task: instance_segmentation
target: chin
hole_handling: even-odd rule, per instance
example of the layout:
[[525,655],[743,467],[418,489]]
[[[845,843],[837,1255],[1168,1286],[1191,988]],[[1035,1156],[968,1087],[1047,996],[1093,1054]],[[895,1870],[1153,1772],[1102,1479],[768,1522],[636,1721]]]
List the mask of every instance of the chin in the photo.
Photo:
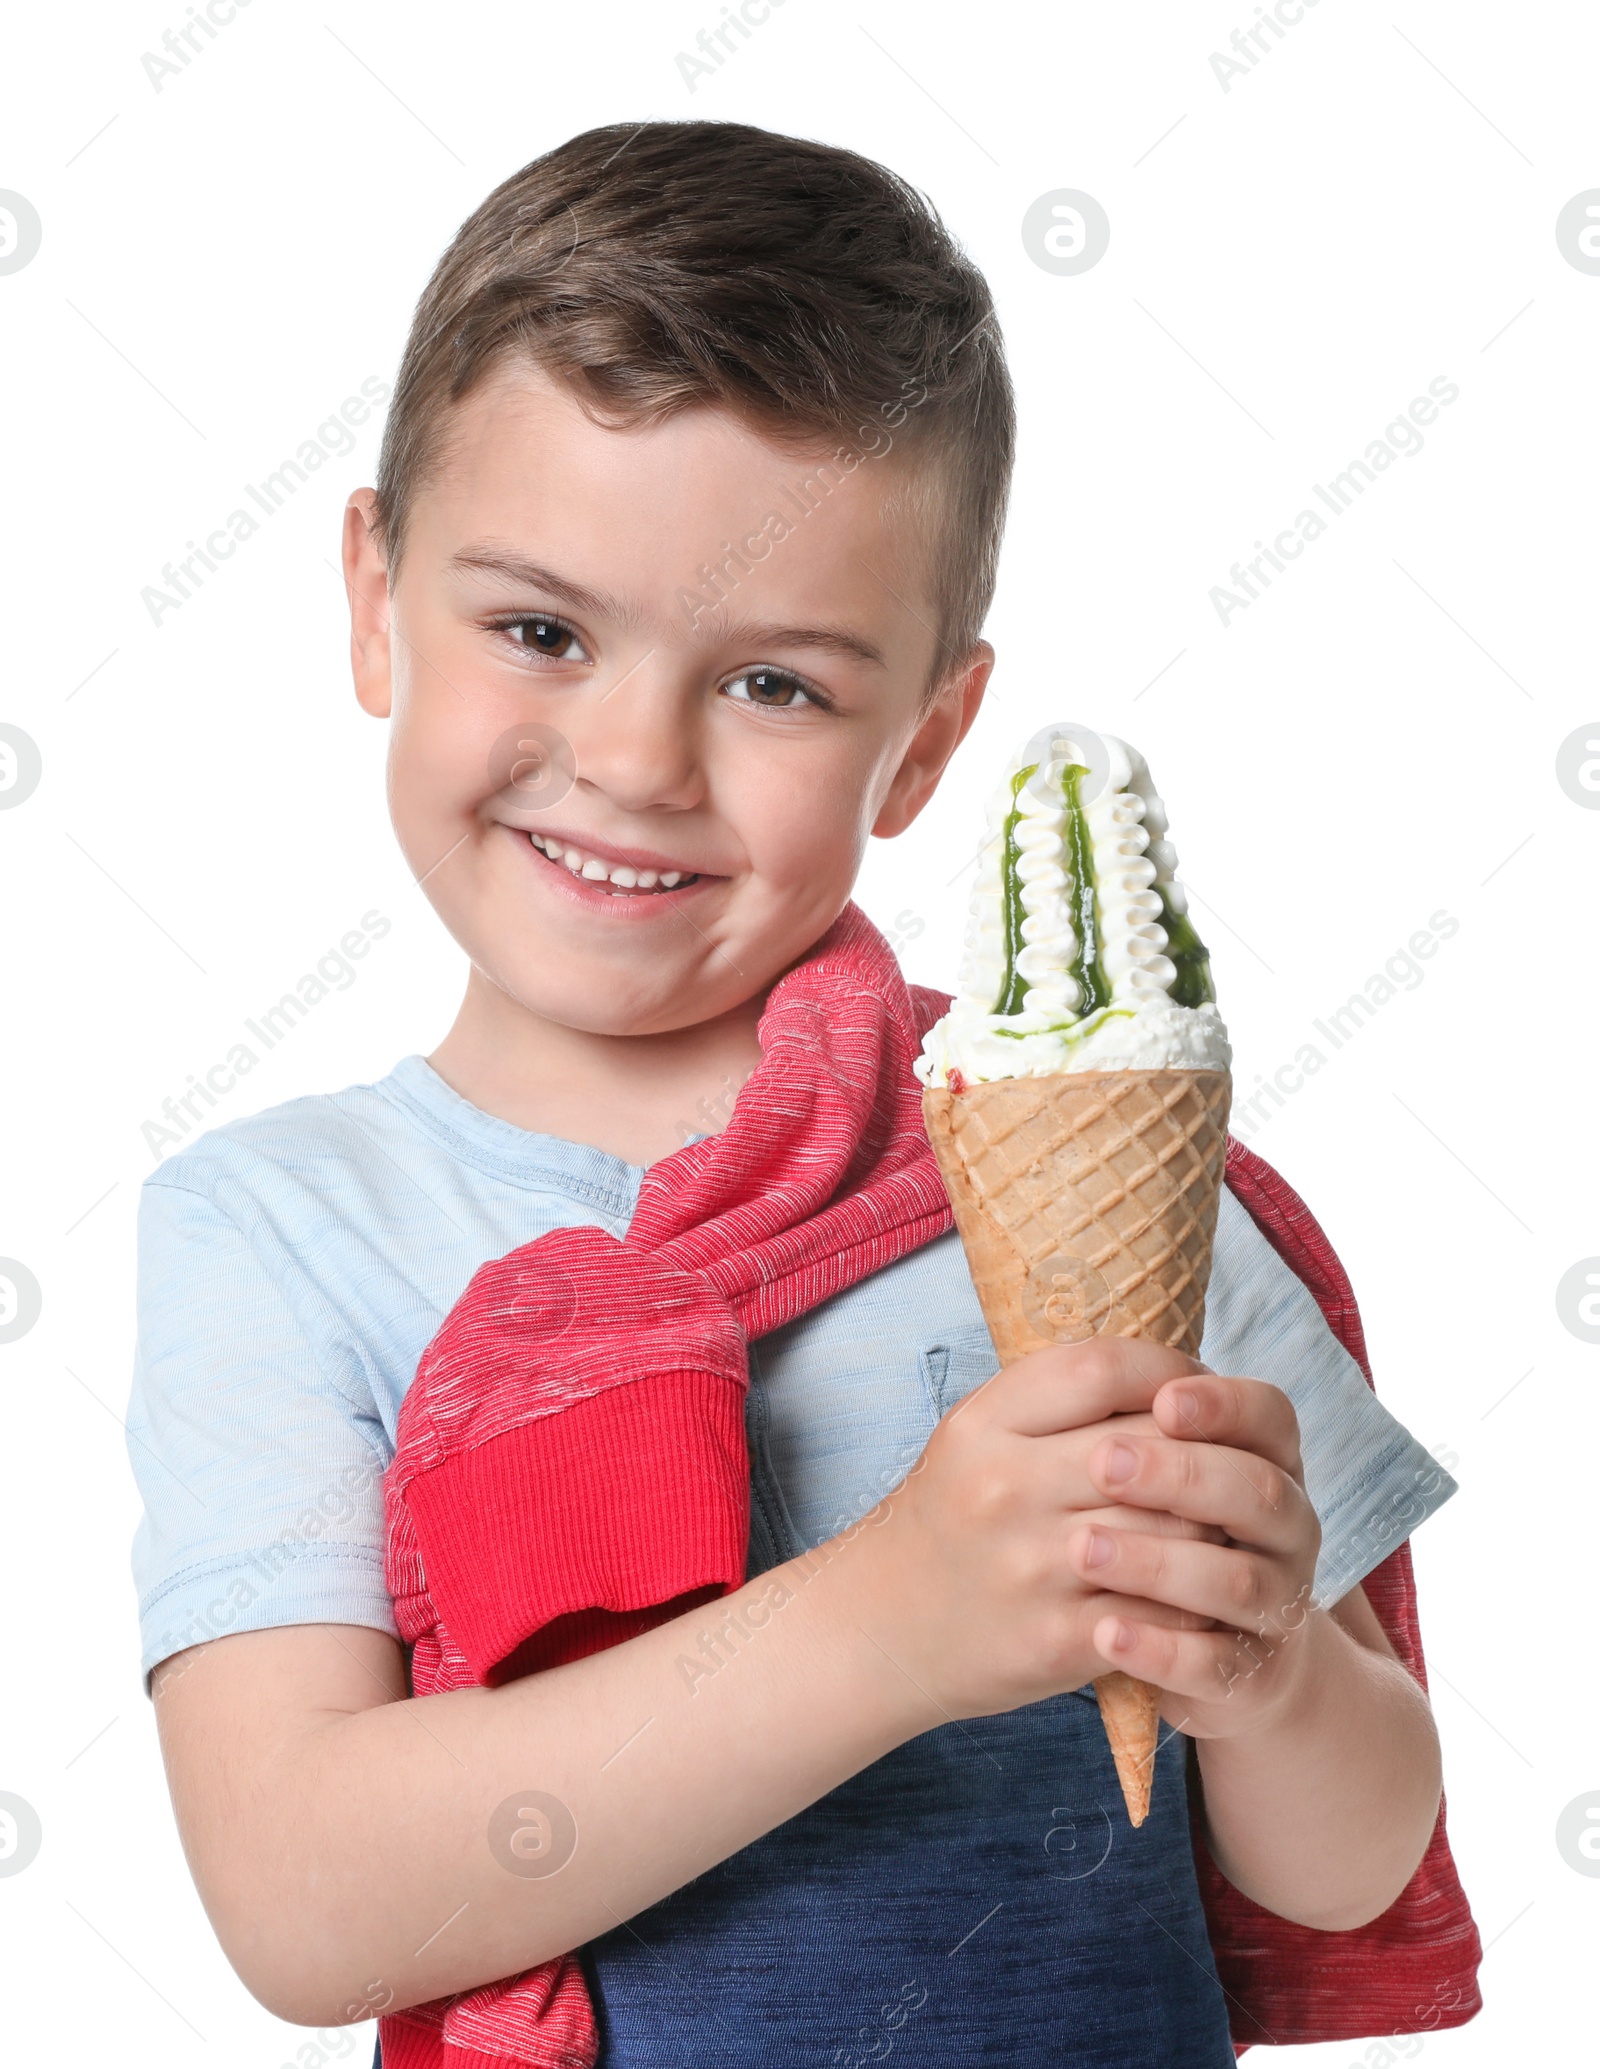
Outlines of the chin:
[[476,968],[515,1005],[544,1021],[582,1033],[612,1037],[656,1035],[699,1024],[729,1010],[749,994],[741,986],[739,998],[714,996],[685,981],[683,972],[663,972],[655,983],[642,985],[619,982],[617,971],[592,962],[553,970],[547,961],[534,968],[517,968],[515,958],[473,957]]

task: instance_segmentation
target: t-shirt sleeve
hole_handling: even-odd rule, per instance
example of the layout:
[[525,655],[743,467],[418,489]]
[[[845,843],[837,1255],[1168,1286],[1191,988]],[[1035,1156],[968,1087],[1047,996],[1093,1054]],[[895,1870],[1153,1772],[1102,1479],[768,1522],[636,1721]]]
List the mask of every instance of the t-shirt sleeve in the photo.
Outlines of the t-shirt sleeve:
[[1201,1359],[1218,1372],[1267,1380],[1285,1391],[1298,1414],[1306,1487],[1322,1526],[1322,1540],[1314,1583],[1314,1601],[1325,1608],[1351,1590],[1457,1490],[1456,1483],[1425,1448],[1380,1402],[1358,1366],[1329,1330],[1313,1295],[1267,1242],[1244,1207],[1223,1188]]
[[354,1346],[343,1345],[308,1285],[298,1283],[269,1218],[258,1211],[234,1218],[213,1197],[155,1176],[146,1182],[140,1203],[137,1355],[127,1429],[129,1457],[145,1504],[133,1551],[145,1673],[189,1645],[238,1632],[309,1622],[351,1623],[396,1633],[384,1577],[382,1476],[392,1451]]

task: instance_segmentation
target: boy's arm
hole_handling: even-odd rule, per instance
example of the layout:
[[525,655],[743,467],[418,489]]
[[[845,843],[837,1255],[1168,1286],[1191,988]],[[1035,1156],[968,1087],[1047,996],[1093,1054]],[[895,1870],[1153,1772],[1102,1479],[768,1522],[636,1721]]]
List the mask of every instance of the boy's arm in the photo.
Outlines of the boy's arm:
[[[295,2024],[326,2025],[437,1998],[517,1973],[610,1929],[797,1811],[937,1718],[880,1653],[836,1642],[842,1561],[827,1560],[809,1582],[787,1569],[602,1654],[500,1687],[408,1698],[403,1649],[386,1634],[356,1626],[301,1625],[227,1637],[175,1656],[151,1684],[176,1814],[195,1881],[222,1946],[247,1986],[267,2007]],[[536,1816],[512,1849],[515,1811],[496,1829],[496,1809],[528,1790],[556,1800],[576,1821],[576,1847]],[[735,1609],[752,1636],[714,1673],[698,1640]],[[688,1688],[680,1655],[706,1669]],[[773,1614],[775,1580],[790,1598]]]
[[[296,2024],[334,2024],[456,1993],[520,1972],[607,1931],[784,1821],[895,1746],[952,1717],[992,1714],[1078,1687],[1104,1668],[1092,1632],[1114,1606],[1157,1625],[1193,1619],[1073,1574],[1062,1551],[1067,1520],[1137,1521],[1146,1533],[1192,1527],[1146,1508],[1136,1517],[1106,1501],[1086,1467],[1113,1416],[1121,1429],[1154,1429],[1147,1410],[1163,1382],[1195,1369],[1191,1360],[1150,1343],[1100,1343],[1038,1353],[993,1378],[943,1420],[909,1479],[858,1527],[735,1592],[607,1651],[500,1687],[409,1698],[400,1646],[385,1634],[353,1625],[300,1625],[222,1638],[172,1657],[155,1672],[153,1692],[176,1813],[195,1880],[226,1953],[258,1999]],[[576,1845],[564,1862],[552,1826],[534,1818],[511,1849],[517,1795],[553,1797],[576,1825]]]
[[1198,1741],[1208,1846],[1229,1881],[1258,1903],[1303,1925],[1336,1931],[1363,1925],[1385,1910],[1415,1871],[1435,1826],[1441,1791],[1439,1746],[1427,1697],[1394,1653],[1360,1587],[1326,1612],[1312,1611],[1303,1633],[1308,1659],[1298,1699],[1257,1733]]

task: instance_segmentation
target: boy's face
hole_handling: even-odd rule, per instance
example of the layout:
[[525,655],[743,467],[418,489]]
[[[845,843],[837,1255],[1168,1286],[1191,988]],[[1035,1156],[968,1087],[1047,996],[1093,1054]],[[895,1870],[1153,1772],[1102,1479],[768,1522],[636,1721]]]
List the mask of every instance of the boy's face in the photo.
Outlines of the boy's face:
[[[447,926],[485,977],[539,1017],[601,1034],[651,1034],[698,1024],[755,999],[821,935],[846,903],[869,834],[897,834],[921,809],[977,707],[993,656],[942,651],[917,529],[890,506],[902,479],[898,453],[824,470],[720,411],[696,408],[648,429],[602,429],[558,382],[521,365],[497,369],[457,409],[446,459],[415,499],[391,595],[370,529],[371,491],[352,497],[345,534],[357,691],[368,711],[392,715],[389,803],[404,855]],[[936,702],[925,699],[938,660],[949,672]]]

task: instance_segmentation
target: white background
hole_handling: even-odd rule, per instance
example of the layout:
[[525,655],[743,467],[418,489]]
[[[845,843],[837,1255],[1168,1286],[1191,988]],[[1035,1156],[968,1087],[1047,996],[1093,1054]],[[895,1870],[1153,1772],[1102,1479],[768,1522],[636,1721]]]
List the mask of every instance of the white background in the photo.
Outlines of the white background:
[[[45,227],[39,256],[0,282],[8,469],[2,718],[38,742],[44,780],[0,825],[10,998],[1,1248],[41,1281],[43,1319],[0,1353],[7,1668],[0,1783],[38,1809],[44,1849],[0,1890],[5,2045],[15,2061],[271,2069],[370,2051],[370,2036],[300,2034],[255,2007],[216,1950],[179,1854],[140,1681],[127,1549],[137,1510],[123,1451],[141,1127],[372,907],[394,930],[230,1098],[217,1118],[377,1075],[445,1030],[463,963],[401,865],[382,807],[383,732],[351,698],[335,546],[342,498],[373,475],[376,420],[178,610],[153,625],[140,594],[370,376],[391,382],[415,297],[458,222],[509,172],[578,129],[623,118],[732,116],[865,149],[927,189],[994,285],[1020,395],[1022,461],[991,635],[1001,655],[990,706],[925,820],[869,864],[861,895],[923,981],[951,983],[978,804],[1013,745],[1058,715],[1128,734],[1152,760],[1235,1037],[1243,1096],[1440,908],[1460,920],[1457,936],[1253,1137],[1324,1219],[1361,1294],[1381,1393],[1425,1443],[1450,1446],[1463,1493],[1419,1535],[1416,1555],[1458,1860],[1489,1948],[1476,2024],[1402,2047],[1432,2064],[1572,2064],[1590,2051],[1600,1887],[1557,1853],[1557,1814],[1596,1788],[1593,1503],[1600,1354],[1557,1320],[1556,1281],[1599,1247],[1591,1067],[1598,814],[1557,786],[1557,747],[1600,716],[1592,640],[1599,284],[1557,250],[1558,209],[1600,179],[1600,24],[1584,6],[1321,2],[1225,91],[1210,63],[1253,4],[969,8],[790,0],[692,94],[674,62],[721,5],[251,4],[157,92],[140,62],[185,9],[88,3],[19,11],[9,25],[0,185],[27,195]],[[1223,626],[1207,594],[1443,374],[1460,398],[1270,590]],[[1062,186],[1094,194],[1112,222],[1108,255],[1082,276],[1051,276],[1023,251],[1023,210]],[[1333,2066],[1401,2058],[1346,2042],[1284,2055]]]

